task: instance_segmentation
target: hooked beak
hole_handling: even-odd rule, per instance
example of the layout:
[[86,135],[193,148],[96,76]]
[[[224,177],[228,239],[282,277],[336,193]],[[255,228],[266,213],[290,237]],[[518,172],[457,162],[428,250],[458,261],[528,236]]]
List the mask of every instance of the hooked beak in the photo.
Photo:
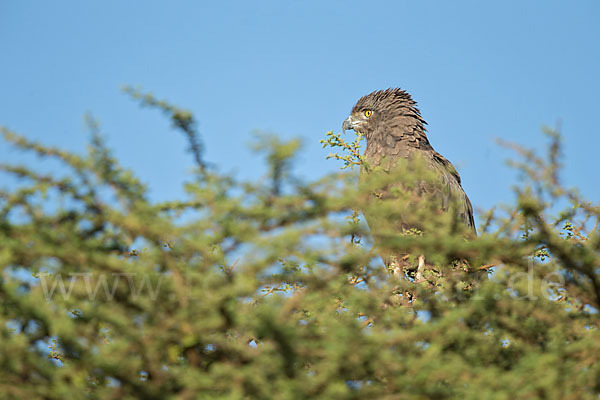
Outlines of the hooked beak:
[[345,119],[342,126],[342,130],[344,131],[352,129],[354,129],[356,125],[356,123],[352,118],[352,116],[349,116],[349,117]]

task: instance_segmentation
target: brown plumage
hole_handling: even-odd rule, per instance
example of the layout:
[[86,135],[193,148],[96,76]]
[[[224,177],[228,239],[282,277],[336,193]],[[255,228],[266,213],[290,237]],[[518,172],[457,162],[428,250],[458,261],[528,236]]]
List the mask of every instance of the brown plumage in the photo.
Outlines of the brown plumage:
[[[420,188],[427,198],[439,205],[440,210],[454,213],[458,219],[463,221],[467,228],[475,234],[475,227],[472,206],[461,185],[461,180],[457,171],[447,159],[433,149],[426,135],[425,122],[416,106],[416,103],[406,91],[399,89],[387,89],[373,92],[359,99],[348,118],[343,123],[343,130],[352,129],[363,134],[367,143],[364,155],[370,168],[377,167],[389,171],[400,159],[414,160],[417,156],[423,160],[425,167],[439,177],[439,181],[435,188],[430,185],[424,185]],[[364,213],[365,217],[375,237],[377,232],[377,220]],[[419,227],[401,220],[395,222],[398,229],[403,230]],[[381,255],[389,268],[392,260],[400,257]],[[369,172],[364,165],[361,169],[361,177],[367,176]],[[397,183],[402,187],[402,182]]]

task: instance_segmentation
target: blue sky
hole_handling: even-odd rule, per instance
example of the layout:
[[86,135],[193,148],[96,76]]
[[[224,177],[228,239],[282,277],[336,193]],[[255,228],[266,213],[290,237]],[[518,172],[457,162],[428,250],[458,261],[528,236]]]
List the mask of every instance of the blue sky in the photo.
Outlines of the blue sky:
[[[306,144],[295,170],[309,180],[339,167],[318,144],[328,130],[338,130],[358,97],[377,89],[400,86],[412,93],[427,121],[431,144],[459,168],[466,191],[476,207],[485,208],[511,200],[510,187],[517,182],[516,175],[505,166],[506,151],[494,144],[495,136],[535,148],[545,143],[539,128],[562,123],[567,166],[563,176],[569,186],[578,186],[590,199],[597,200],[600,194],[597,161],[600,144],[596,118],[600,104],[600,1],[524,1],[277,1],[88,1],[5,1],[0,4],[0,124],[49,144],[82,152],[89,137],[82,119],[87,110],[100,120],[104,135],[124,165],[134,169],[159,200],[181,196],[181,186],[193,165],[183,137],[169,128],[169,123],[159,112],[141,108],[119,91],[122,84],[138,86],[195,113],[206,148],[206,160],[245,179],[260,176],[264,171],[260,159],[247,148],[253,129],[276,132],[285,137],[300,135]],[[1,143],[0,159],[18,161],[24,156]]]

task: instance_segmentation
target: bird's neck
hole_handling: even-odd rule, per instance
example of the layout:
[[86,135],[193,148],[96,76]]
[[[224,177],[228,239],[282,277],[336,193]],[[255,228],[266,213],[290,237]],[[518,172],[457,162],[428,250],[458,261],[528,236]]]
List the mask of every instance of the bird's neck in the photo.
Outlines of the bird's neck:
[[388,160],[392,161],[401,158],[408,158],[416,151],[424,151],[433,150],[429,142],[422,124],[407,124],[383,127],[384,128],[367,136],[367,142],[364,156],[365,155],[369,163],[375,166],[379,166],[384,160]]

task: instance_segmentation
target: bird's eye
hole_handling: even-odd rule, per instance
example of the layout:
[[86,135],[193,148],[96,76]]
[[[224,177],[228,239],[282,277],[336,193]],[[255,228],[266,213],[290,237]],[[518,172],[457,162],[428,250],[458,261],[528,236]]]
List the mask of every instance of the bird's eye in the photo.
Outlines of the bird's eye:
[[372,114],[372,111],[370,110],[365,110],[364,113],[365,117],[369,118]]

